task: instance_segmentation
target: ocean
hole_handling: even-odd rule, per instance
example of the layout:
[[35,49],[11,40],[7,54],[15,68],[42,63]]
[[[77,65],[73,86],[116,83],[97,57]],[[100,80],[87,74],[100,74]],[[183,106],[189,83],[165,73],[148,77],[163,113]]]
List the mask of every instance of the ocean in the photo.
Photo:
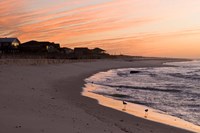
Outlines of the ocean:
[[86,79],[87,84],[92,84],[97,88],[92,92],[98,94],[108,97],[119,100],[124,100],[130,102],[147,106],[165,112],[165,113],[185,120],[193,123],[200,126],[200,60],[194,60],[196,61],[166,63],[166,65],[171,65],[168,67],[154,67],[138,68],[134,68],[116,69],[98,73]]

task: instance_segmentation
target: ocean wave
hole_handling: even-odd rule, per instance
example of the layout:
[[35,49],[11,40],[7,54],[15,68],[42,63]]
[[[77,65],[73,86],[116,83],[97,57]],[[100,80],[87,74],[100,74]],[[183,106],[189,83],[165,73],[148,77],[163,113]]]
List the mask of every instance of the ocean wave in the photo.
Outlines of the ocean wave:
[[149,87],[145,87],[133,86],[117,85],[102,84],[97,84],[100,85],[110,87],[119,88],[123,88],[132,89],[139,90],[154,91],[165,92],[180,93],[181,91],[182,90],[174,89],[162,89]]
[[118,72],[117,75],[121,77],[127,77],[129,74],[128,73]]
[[184,79],[196,80],[200,80],[200,75],[196,74],[190,75],[186,75],[179,73],[171,73],[167,75],[171,76]]
[[[98,74],[88,80],[88,82],[98,87],[94,92],[95,93],[113,98],[119,100],[125,100],[133,103],[147,106],[166,112],[171,115],[178,117],[191,122],[197,125],[200,125],[199,119],[200,115],[199,110],[200,112],[200,61],[196,62],[175,63],[176,67],[172,67],[146,68],[133,68],[110,70],[109,72],[101,73],[99,76]],[[141,71],[136,74],[130,74],[130,71]],[[175,65],[172,62],[171,65]]]

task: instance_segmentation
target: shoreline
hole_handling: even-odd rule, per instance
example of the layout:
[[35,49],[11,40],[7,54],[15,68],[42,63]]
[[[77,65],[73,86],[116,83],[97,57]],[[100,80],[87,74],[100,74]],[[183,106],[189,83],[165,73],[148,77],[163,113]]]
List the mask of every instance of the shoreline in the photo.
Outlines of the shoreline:
[[[124,106],[122,103],[122,101],[102,95],[91,92],[94,91],[96,89],[97,85],[90,83],[85,82],[85,87],[83,87],[83,90],[81,94],[86,97],[88,97],[97,100],[99,104],[108,108],[111,108],[122,112],[125,113],[142,118],[142,119],[146,119],[164,124],[170,125],[171,126],[175,126],[175,127],[184,129],[189,130],[195,132],[200,132],[200,126],[194,124],[178,117],[167,114],[164,112],[160,110],[154,109],[150,107],[147,106],[134,103],[127,102],[127,105],[126,110],[123,110]],[[143,116],[145,115],[144,110],[148,108],[149,109],[148,116]],[[167,62],[162,64],[164,66],[158,66],[161,67],[168,66],[168,64],[166,64],[171,62]],[[95,75],[97,74],[101,72],[99,72],[94,74],[92,75]],[[109,69],[112,70],[114,69]],[[170,64],[169,66],[171,66]],[[109,71],[108,69],[107,71]]]
[[127,132],[131,133],[135,132],[140,133],[169,133],[167,132],[176,133],[192,133],[190,131],[151,121],[127,114],[98,104],[97,100],[82,96],[81,93],[85,83],[84,79],[98,72],[111,69],[131,67],[161,66],[161,64],[169,61],[170,60],[151,60],[131,61],[133,62],[118,60],[102,60],[83,62],[76,62],[64,64],[48,65],[22,65],[18,66],[14,65],[4,65],[0,66],[1,70],[0,75],[0,82],[2,85],[2,89],[0,89],[0,131],[6,133],[13,132],[18,133],[23,133],[30,132],[28,133],[42,132],[53,133],[57,132],[62,133],[69,132],[74,133],[81,132],[86,133],[91,133],[95,132],[100,133],[105,132],[109,133],[113,132],[122,133]]
[[[173,125],[171,124],[166,123],[162,123],[159,121],[155,122],[157,121],[152,121],[152,119],[149,120],[145,119],[140,116],[139,117],[137,116],[133,116],[136,117],[139,119],[143,119],[145,121],[147,120],[147,121],[151,123],[151,122],[154,123],[163,125],[164,124],[165,126],[169,126],[171,128],[175,128],[179,130],[179,129],[183,131],[180,131],[182,133],[185,132],[192,132],[191,130],[189,131],[189,130],[185,128],[181,128]],[[100,106],[101,109],[101,107],[110,109],[113,111],[113,108],[110,108],[110,106],[106,106],[106,107],[101,103],[99,105],[100,100],[99,102],[98,98],[91,97],[91,94],[89,97],[87,96],[85,97],[84,93],[83,95],[83,91],[82,89],[81,93],[83,96],[84,97],[88,100],[92,100],[94,104],[95,102],[96,106]],[[110,70],[112,68],[105,68],[107,69],[103,69],[100,71],[99,70],[89,74],[83,76],[82,79],[86,79],[87,78],[90,76],[99,72],[104,71]],[[153,64],[153,67],[159,67],[166,66],[162,64],[167,62],[165,62],[165,61],[163,62],[158,65],[158,64],[154,66]],[[85,84],[81,87],[83,88],[81,89],[86,88],[84,87],[86,83],[85,82],[84,80],[82,82],[82,84]],[[114,67],[115,69],[127,67],[127,66],[122,67],[122,66],[118,67]],[[125,113],[123,112],[120,109],[116,111],[120,111],[120,113]],[[108,102],[108,99],[106,98],[103,96],[99,96],[102,97],[103,97],[107,100],[105,101]],[[178,131],[174,131],[177,133],[180,132]],[[144,67],[146,66],[142,66],[140,67]],[[177,61],[178,60],[174,61],[177,62]],[[88,94],[87,92],[86,96]],[[88,97],[90,99],[87,99]],[[88,110],[88,109],[89,108],[85,109]],[[140,66],[135,66],[138,67]],[[177,123],[172,123],[175,124]],[[197,130],[192,130],[195,131]],[[94,115],[93,113],[92,115]],[[130,115],[129,113],[128,115]],[[191,124],[190,122],[189,124]],[[112,100],[113,102],[113,99]],[[179,121],[179,118],[178,119]],[[137,124],[136,125],[137,127]],[[166,124],[168,125],[165,125]],[[150,131],[151,133],[151,130]]]
[[[192,123],[179,118],[171,115],[169,115],[162,111],[143,105],[127,102],[126,110],[123,110],[124,106],[123,107],[122,101],[104,96],[104,95],[97,94],[92,92],[94,89],[95,91],[95,85],[88,83],[86,83],[82,93],[83,96],[91,98],[97,100],[99,104],[108,108],[111,108],[122,112],[131,115],[152,121],[157,122],[171,126],[188,130],[195,132],[200,132],[200,128],[199,126]],[[148,114],[146,117],[144,110],[147,109],[148,109]]]

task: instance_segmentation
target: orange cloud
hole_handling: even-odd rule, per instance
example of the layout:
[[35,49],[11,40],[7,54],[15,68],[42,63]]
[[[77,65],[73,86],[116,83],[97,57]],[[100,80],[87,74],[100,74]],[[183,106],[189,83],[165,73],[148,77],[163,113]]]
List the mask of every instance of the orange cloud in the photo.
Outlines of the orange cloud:
[[[116,52],[130,54],[153,55],[169,55],[171,53],[175,54],[169,50],[179,51],[180,55],[184,51],[180,44],[186,49],[187,45],[185,44],[193,43],[189,45],[198,49],[199,35],[200,19],[194,14],[199,14],[200,10],[198,6],[199,1],[191,1],[187,0],[181,3],[179,0],[171,1],[163,1],[157,0],[153,1],[139,0],[78,0],[69,0],[65,1],[61,0],[54,2],[44,4],[45,0],[41,1],[41,0],[30,1],[26,0],[8,0],[4,1],[0,1],[0,37],[18,37],[23,42],[31,39],[53,41],[59,42],[67,46],[82,46],[86,44],[90,47],[100,46],[113,53]],[[171,44],[176,43],[175,46]]]
[[[43,20],[36,20],[40,22],[24,25],[20,27],[20,31],[27,33],[20,36],[21,39],[30,38],[27,36],[34,35],[35,35],[35,38],[39,38],[40,34],[47,34],[46,39],[49,39],[55,41],[63,40],[63,38],[83,35],[96,33],[101,32],[123,28],[132,25],[132,26],[136,25],[136,26],[150,21],[151,20],[139,19],[134,20],[123,17],[127,15],[124,15],[125,11],[118,8],[121,4],[121,6],[125,6],[126,2],[125,1],[122,5],[122,1],[117,1],[115,2],[105,3],[98,5],[94,5],[87,7],[79,8],[75,10],[72,10],[55,14],[58,16],[56,17],[51,14],[46,16]],[[111,13],[106,11],[111,10]]]
[[[3,28],[0,29],[5,32],[0,36],[6,36],[8,35],[13,36],[17,36],[24,41],[31,39],[43,39],[47,40],[50,39],[53,41],[57,41],[65,39],[67,35],[67,37],[79,36],[84,34],[91,34],[105,31],[114,30],[126,27],[130,25],[137,25],[146,21],[145,19],[140,19],[132,20],[127,18],[128,15],[123,15],[127,12],[125,10],[121,10],[120,6],[123,8],[127,8],[127,3],[131,1],[125,1],[119,0],[113,1],[100,4],[96,5],[97,4],[87,6],[54,13],[48,13],[53,10],[57,10],[62,7],[67,6],[74,3],[73,1],[69,2],[66,2],[40,10],[34,10],[30,12],[21,7],[27,4],[31,4],[31,2],[25,2],[25,0],[18,3],[14,0],[7,0],[9,1],[0,3],[4,7],[8,7],[4,11],[8,10],[8,8],[13,9],[7,5],[13,5],[10,3],[17,3],[13,11],[9,11],[12,14],[4,15],[0,22]],[[81,4],[87,0],[83,1],[79,0],[81,1],[76,1],[77,4]],[[18,9],[22,8],[19,12],[13,13]],[[86,1],[91,2],[91,0]],[[0,13],[5,14],[4,12]]]

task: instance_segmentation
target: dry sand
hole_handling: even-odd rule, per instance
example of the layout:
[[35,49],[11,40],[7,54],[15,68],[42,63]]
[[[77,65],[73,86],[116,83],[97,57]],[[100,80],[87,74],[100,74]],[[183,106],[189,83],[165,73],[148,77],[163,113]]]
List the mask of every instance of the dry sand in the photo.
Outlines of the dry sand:
[[97,101],[80,95],[84,86],[84,79],[97,72],[115,68],[134,67],[159,66],[167,60],[146,60],[127,62],[129,61],[115,60],[104,60],[81,62],[55,62],[58,63],[66,63],[64,64],[52,64],[48,61],[44,63],[39,63],[32,60],[19,60],[14,63],[11,60],[8,64],[1,60],[1,63],[7,65],[0,65],[0,133],[68,133],[122,133],[126,132],[133,133],[189,133],[191,132],[182,129],[151,121],[124,113],[116,110],[99,105]]

